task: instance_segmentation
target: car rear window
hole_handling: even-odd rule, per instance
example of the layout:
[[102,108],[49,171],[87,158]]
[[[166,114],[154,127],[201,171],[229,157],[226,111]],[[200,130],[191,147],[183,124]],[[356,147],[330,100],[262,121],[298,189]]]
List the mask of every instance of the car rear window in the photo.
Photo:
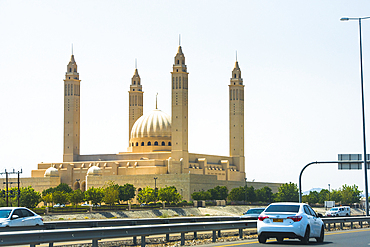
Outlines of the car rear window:
[[299,210],[300,206],[298,205],[271,205],[264,211],[267,212],[290,212],[297,213]]
[[263,211],[265,210],[263,209],[249,209],[246,214],[259,214]]

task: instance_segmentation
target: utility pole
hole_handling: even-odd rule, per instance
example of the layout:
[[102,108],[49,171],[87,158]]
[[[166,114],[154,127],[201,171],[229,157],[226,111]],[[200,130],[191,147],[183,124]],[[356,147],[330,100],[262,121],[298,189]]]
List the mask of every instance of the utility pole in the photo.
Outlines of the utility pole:
[[[6,184],[6,189],[5,193],[6,201],[7,208],[9,205],[9,198],[8,200],[9,194],[9,184],[17,184],[17,187],[18,189],[16,194],[17,198],[17,202],[18,208],[20,205],[20,201],[19,203],[20,195],[20,175],[22,172],[22,168],[21,171],[15,171],[14,168],[12,172],[7,172],[6,168],[5,171],[1,173],[0,174],[1,175],[5,174],[6,176],[6,181],[2,183],[5,184]],[[9,174],[17,174],[17,182],[9,182]]]

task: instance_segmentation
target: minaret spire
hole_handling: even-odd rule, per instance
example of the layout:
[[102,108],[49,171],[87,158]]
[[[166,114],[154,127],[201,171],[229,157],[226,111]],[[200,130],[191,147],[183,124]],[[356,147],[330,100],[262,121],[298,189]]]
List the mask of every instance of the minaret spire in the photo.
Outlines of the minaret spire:
[[72,45],[72,55],[74,55],[73,52],[73,42]]
[[156,94],[156,109],[158,109],[157,105],[157,101],[158,91]]
[[179,46],[181,46],[181,34],[179,34]]
[[[143,114],[143,94],[142,90],[141,79],[138,72],[137,65],[137,60],[135,57],[135,69],[134,74],[131,80],[131,82],[129,94],[129,140],[130,140],[131,131],[133,126],[137,119],[141,117]],[[132,143],[130,142],[129,141],[130,146],[130,148],[132,147]]]

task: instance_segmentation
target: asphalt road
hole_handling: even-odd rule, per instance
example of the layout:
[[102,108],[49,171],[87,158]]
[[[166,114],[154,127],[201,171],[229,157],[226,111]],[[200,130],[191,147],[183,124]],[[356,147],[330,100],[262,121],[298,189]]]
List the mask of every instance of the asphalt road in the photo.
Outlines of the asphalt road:
[[[361,246],[370,246],[370,229],[360,229],[340,231],[330,232],[325,232],[325,237],[323,243],[317,243],[314,238],[310,239],[310,243],[306,246],[325,246],[346,247],[350,246],[354,247]],[[274,239],[269,239],[266,244],[259,244],[257,240],[246,240],[234,242],[222,243],[224,244],[219,243],[207,245],[203,245],[203,247],[207,246],[208,247],[238,247],[249,246],[247,247],[257,246],[261,247],[264,246],[268,247],[279,246],[303,246],[299,240],[293,240],[286,239],[283,243],[279,243]]]

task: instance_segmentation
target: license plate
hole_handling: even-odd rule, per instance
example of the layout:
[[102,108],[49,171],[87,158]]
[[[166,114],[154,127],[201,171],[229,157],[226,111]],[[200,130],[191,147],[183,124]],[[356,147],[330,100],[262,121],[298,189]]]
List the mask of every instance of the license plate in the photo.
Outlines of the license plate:
[[283,219],[273,219],[273,222],[283,222]]

